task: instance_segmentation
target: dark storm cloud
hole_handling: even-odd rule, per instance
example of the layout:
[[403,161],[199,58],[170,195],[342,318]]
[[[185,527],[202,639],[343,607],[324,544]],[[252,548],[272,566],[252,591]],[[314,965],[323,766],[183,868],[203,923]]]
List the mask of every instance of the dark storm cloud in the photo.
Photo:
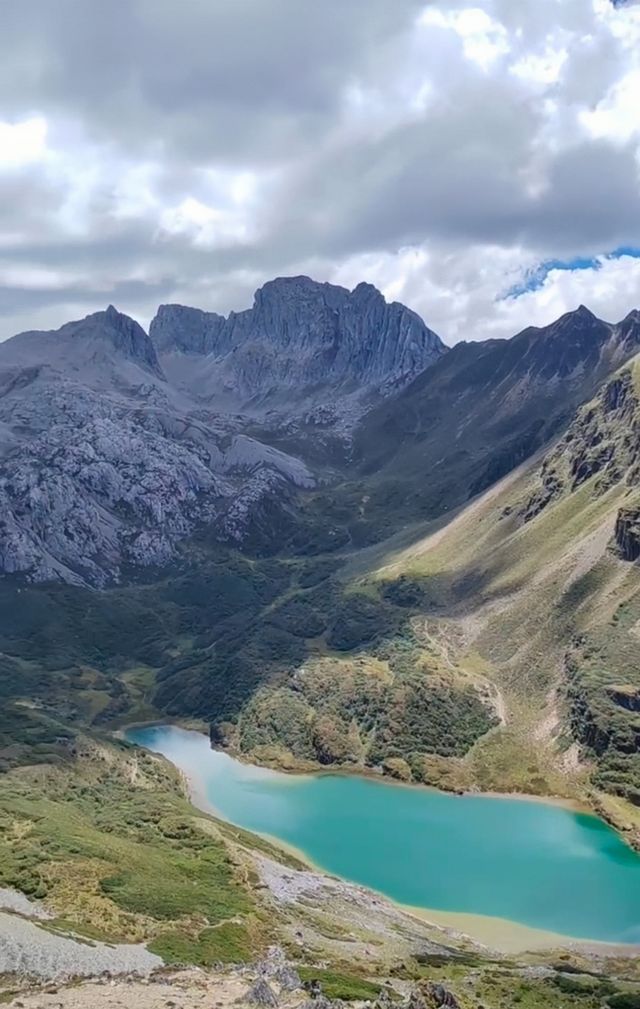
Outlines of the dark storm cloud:
[[176,157],[260,158],[282,157],[284,144],[294,149],[323,127],[335,112],[346,80],[366,66],[379,46],[409,27],[421,5],[415,0],[338,0],[329,4],[293,0],[114,0],[104,3],[93,0],[31,0],[21,3],[11,1],[2,8],[3,59],[0,65],[0,100],[15,115],[34,108],[81,119],[91,131],[136,149],[165,147]]

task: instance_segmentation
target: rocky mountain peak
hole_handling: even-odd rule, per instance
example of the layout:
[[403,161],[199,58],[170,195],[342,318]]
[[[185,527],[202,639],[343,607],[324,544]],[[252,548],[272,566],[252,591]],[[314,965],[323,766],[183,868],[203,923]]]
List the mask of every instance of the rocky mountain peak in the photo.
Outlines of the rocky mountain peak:
[[106,310],[88,315],[83,319],[71,322],[54,331],[29,331],[17,335],[0,345],[0,366],[48,365],[59,371],[82,372],[87,378],[93,370],[95,378],[99,378],[99,371],[108,359],[114,364],[130,361],[159,378],[164,378],[153,343],[140,324],[111,305]]
[[601,360],[604,350],[611,339],[614,327],[598,318],[583,305],[566,313],[549,325],[542,327],[529,327],[507,343],[506,358],[520,369],[524,369],[531,377],[546,380],[582,375],[586,369],[594,369]]
[[[164,363],[178,382],[210,400],[222,391],[227,399],[241,407],[263,405],[322,395],[324,402],[339,389],[358,397],[388,388],[402,387],[447,350],[438,336],[426,326],[417,314],[397,303],[388,304],[381,293],[371,284],[359,284],[352,292],[341,286],[318,282],[306,276],[278,277],[256,290],[252,308],[226,317],[176,305],[161,306],[151,325],[150,335]],[[186,359],[196,354],[208,358],[204,367]]]
[[382,296],[380,291],[372,284],[362,281],[354,289],[352,293],[354,297],[362,299],[370,297],[381,298]]
[[566,313],[548,327],[543,327],[542,332],[548,331],[553,335],[565,335],[572,332],[583,332],[591,330],[598,330],[602,325],[606,325],[591,312],[585,305],[581,304],[577,308]]
[[162,373],[153,343],[140,324],[130,317],[118,311],[113,305],[109,305],[105,312],[89,316],[79,324],[75,336],[82,336],[83,332],[93,332],[92,321],[104,324],[105,333],[110,337],[115,348],[126,356],[147,367],[161,378]]
[[159,354],[175,352],[186,354],[206,355],[220,351],[219,338],[224,328],[226,321],[225,317],[213,312],[209,312],[176,304],[159,305],[157,313],[151,323],[149,334],[154,346]]
[[318,282],[305,275],[296,275],[292,276],[281,276],[267,282],[254,293],[254,307],[266,302],[279,299],[286,300],[298,298],[309,298],[323,300],[327,299],[331,300],[332,295],[340,300],[348,296],[348,290],[340,286],[324,282]]
[[567,314],[572,315],[576,318],[581,318],[587,320],[593,320],[597,318],[595,315],[588,307],[581,303],[575,311]]

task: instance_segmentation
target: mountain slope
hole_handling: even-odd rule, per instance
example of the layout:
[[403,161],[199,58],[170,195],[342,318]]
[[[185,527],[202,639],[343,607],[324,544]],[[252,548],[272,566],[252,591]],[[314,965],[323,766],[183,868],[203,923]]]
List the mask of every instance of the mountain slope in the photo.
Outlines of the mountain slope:
[[583,306],[542,329],[529,328],[510,340],[457,345],[394,400],[380,405],[365,418],[355,438],[354,457],[362,477],[370,482],[368,510],[374,523],[376,505],[383,514],[389,501],[401,503],[394,519],[432,518],[481,491],[529,457],[566,426],[577,406],[591,396],[608,374],[636,352],[640,346],[640,319],[634,312],[616,326],[600,321]]
[[[344,571],[368,564],[357,548],[394,531],[409,543],[424,516],[445,524],[447,512],[522,460],[568,420],[569,407],[633,349],[640,335],[637,313],[613,327],[580,308],[544,330],[527,330],[511,341],[464,345],[449,352],[410,385],[365,417],[356,444],[362,466],[357,480],[346,481],[339,468],[313,471],[288,448],[300,448],[288,426],[269,445],[242,417],[214,414],[168,381],[162,353],[156,369],[134,324],[110,311],[36,342],[39,365],[30,352],[20,359],[20,337],[3,352],[9,362],[0,411],[7,439],[1,479],[0,557],[5,571],[35,579],[72,582],[78,590],[34,589],[10,579],[1,584],[0,609],[7,619],[0,646],[7,657],[7,684],[21,668],[26,691],[60,715],[70,688],[75,698],[73,720],[110,719],[138,706],[144,681],[144,712],[199,717],[215,724],[216,738],[260,758],[378,766],[405,777],[472,784],[484,770],[473,763],[503,717],[501,689],[480,651],[468,664],[429,621],[468,594],[472,606],[488,578],[479,552],[469,570],[419,583],[346,585]],[[553,452],[523,501],[496,528],[544,526],[545,486],[559,484]],[[82,382],[42,363],[43,348],[76,346],[83,331],[90,339],[76,351]],[[614,430],[623,430],[631,400],[622,396],[618,374],[610,389]],[[104,387],[105,369],[91,367],[95,329],[119,379]],[[633,556],[636,518],[629,505],[618,519],[620,543]],[[466,552],[456,544],[456,522],[444,532],[456,563]],[[623,464],[623,439],[601,458]],[[499,540],[478,537],[477,550],[504,550]],[[603,452],[605,433],[588,436]],[[577,438],[573,427],[566,436],[576,452]],[[548,783],[551,790],[563,787],[554,773]],[[560,662],[553,640],[543,646]],[[566,483],[568,499],[582,488]],[[87,594],[86,586],[103,586],[103,592]],[[133,367],[146,381],[130,381]],[[137,336],[122,345],[122,332]],[[48,673],[38,674],[45,654]],[[301,717],[310,731],[297,732]]]
[[[242,417],[215,414],[170,381],[162,352],[154,365],[145,341],[129,321],[109,311],[61,333],[61,347],[90,335],[76,356],[83,380],[56,373],[41,357],[55,339],[39,337],[20,358],[20,337],[9,346],[0,417],[9,436],[2,471],[2,557],[5,570],[76,583],[78,589],[32,588],[5,579],[0,602],[7,626],[0,640],[8,694],[15,702],[30,694],[61,716],[70,689],[77,705],[71,720],[109,720],[139,706],[151,715],[195,716],[211,721],[217,739],[261,759],[379,766],[398,776],[448,784],[576,792],[584,788],[589,772],[580,766],[569,786],[552,745],[519,777],[520,757],[499,767],[505,738],[518,756],[530,748],[499,725],[530,688],[539,709],[574,659],[569,653],[582,632],[565,601],[566,587],[588,575],[623,580],[624,557],[636,557],[638,516],[627,488],[636,482],[636,365],[605,378],[639,344],[640,322],[636,312],[614,327],[581,308],[542,330],[527,330],[510,341],[464,345],[447,353],[406,388],[366,415],[354,444],[361,471],[348,482],[338,468],[313,471],[289,449],[299,444],[287,425],[268,445]],[[411,577],[419,547],[408,554],[407,567],[385,567],[384,578],[348,579],[348,572],[367,563],[357,548],[393,531],[410,543],[424,517],[438,519],[445,555],[430,540],[426,577]],[[515,475],[446,526],[447,513],[522,461],[571,420],[570,413],[604,376],[601,397],[578,412],[537,474]],[[617,754],[634,715],[635,679],[619,667],[606,695],[625,727],[609,734]],[[557,725],[591,720],[591,700],[568,705],[568,693]],[[118,378],[100,389],[106,371],[92,368],[94,331]],[[626,796],[636,787],[634,760],[623,759]],[[200,363],[210,345],[199,337],[192,355]],[[469,613],[485,631],[469,639]],[[602,547],[616,532],[618,555]],[[315,333],[302,327],[301,341],[314,345]],[[294,336],[283,323],[277,346]],[[24,695],[11,686],[22,669]],[[153,567],[141,585],[135,569]],[[110,586],[105,591],[87,594],[86,585]],[[321,298],[347,298],[333,288]],[[146,381],[131,381],[133,367]]]
[[[0,569],[41,580],[54,578],[101,586],[138,567],[157,568],[175,560],[179,543],[205,527],[214,538],[262,553],[313,553],[376,542],[408,522],[442,516],[519,464],[566,424],[574,408],[640,343],[640,320],[636,312],[614,327],[581,308],[542,330],[528,329],[512,340],[460,345],[446,353],[439,339],[408,309],[386,302],[374,288],[361,284],[352,292],[304,278],[283,278],[257,291],[254,309],[224,318],[173,305],[160,309],[148,337],[136,323],[111,308],[53,333],[26,333],[0,345],[0,493],[4,519],[0,532]],[[237,414],[240,405],[254,415]]]
[[138,323],[109,306],[106,311],[96,313],[80,321],[67,323],[56,332],[33,331],[22,333],[0,344],[0,365],[3,369],[16,368],[50,368],[69,377],[85,381],[93,387],[109,388],[118,382],[135,384],[144,381],[144,376],[134,369],[148,373],[147,382],[164,380],[153,343]]
[[640,704],[640,676],[637,663],[637,637],[640,624],[640,570],[634,545],[640,478],[637,462],[640,440],[640,361],[636,358],[608,380],[594,400],[580,409],[566,433],[540,463],[524,467],[469,506],[443,530],[386,559],[373,579],[380,588],[400,584],[427,602],[438,634],[452,649],[462,667],[480,657],[486,674],[504,697],[506,724],[479,744],[456,770],[460,780],[475,780],[481,787],[587,795],[594,788],[593,802],[640,840]]
[[110,308],[52,333],[25,333],[0,345],[0,570],[39,581],[55,579],[97,586],[119,579],[126,569],[164,565],[173,560],[178,543],[203,524],[215,525],[219,539],[239,539],[254,519],[258,521],[266,499],[285,500],[292,487],[312,487],[316,481],[306,464],[243,434],[238,422],[204,411],[166,381],[151,341],[136,322]]
[[310,451],[314,470],[299,456],[277,447],[278,420],[256,431],[254,421],[237,414],[238,407],[278,402],[287,426],[297,410],[321,402],[321,427],[337,440],[335,404],[359,417],[371,397],[392,394],[446,349],[416,315],[398,304],[388,305],[376,289],[362,284],[353,293],[301,277],[274,281],[257,292],[254,308],[227,319],[175,306],[162,309],[154,321],[150,338],[135,321],[111,307],[52,333],[23,333],[0,345],[0,571],[42,581],[54,579],[100,587],[142,568],[159,568],[176,560],[179,543],[206,527],[214,540],[250,546],[271,553],[278,549],[278,530],[288,522],[296,489],[310,490],[326,472],[325,449]]

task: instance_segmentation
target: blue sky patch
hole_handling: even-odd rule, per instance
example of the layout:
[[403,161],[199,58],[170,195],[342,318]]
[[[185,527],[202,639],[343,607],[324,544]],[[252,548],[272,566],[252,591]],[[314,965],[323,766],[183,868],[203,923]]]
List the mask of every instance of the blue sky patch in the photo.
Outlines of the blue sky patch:
[[593,257],[575,257],[569,260],[553,259],[546,260],[527,271],[521,280],[507,291],[501,300],[516,298],[541,288],[549,274],[555,270],[569,271],[596,270],[600,269],[604,261],[629,256],[635,258],[640,258],[640,247],[628,246],[622,246],[603,256]]

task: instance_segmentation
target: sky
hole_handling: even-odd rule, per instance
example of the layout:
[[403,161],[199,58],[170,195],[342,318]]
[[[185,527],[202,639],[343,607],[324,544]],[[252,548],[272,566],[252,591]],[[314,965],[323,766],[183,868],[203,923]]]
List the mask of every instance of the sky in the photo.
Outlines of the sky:
[[5,0],[0,37],[0,340],[25,329],[54,327],[112,304],[147,325],[159,303],[176,302],[226,313],[250,306],[255,288],[274,276],[304,274],[352,287],[364,279],[415,310],[448,342],[510,336],[529,324],[544,324],[582,303],[612,322],[640,304],[640,4],[598,0],[260,0]]

